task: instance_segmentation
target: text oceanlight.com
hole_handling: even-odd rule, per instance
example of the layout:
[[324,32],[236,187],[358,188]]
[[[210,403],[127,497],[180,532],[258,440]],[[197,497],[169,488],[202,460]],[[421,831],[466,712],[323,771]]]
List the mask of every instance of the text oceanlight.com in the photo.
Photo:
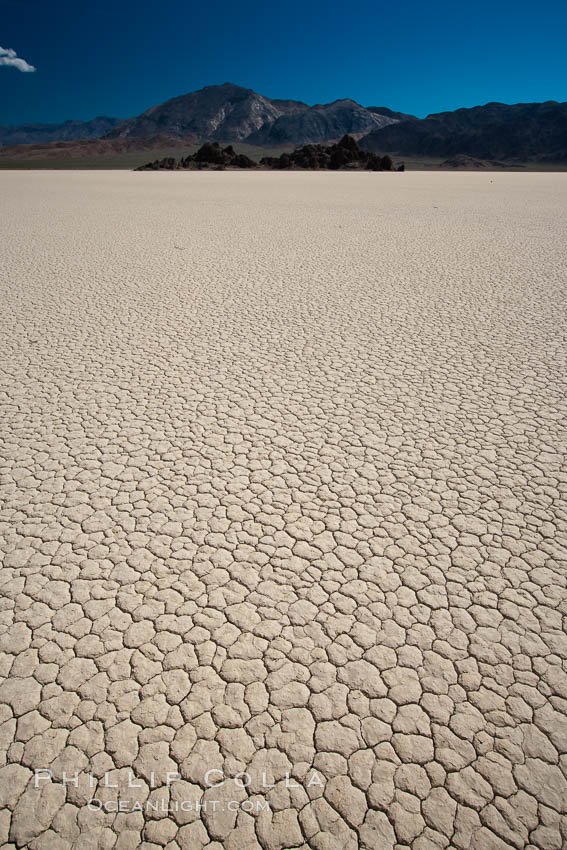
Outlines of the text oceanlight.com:
[[91,810],[101,810],[107,812],[133,812],[140,811],[162,813],[189,812],[204,813],[230,811],[236,812],[241,810],[249,813],[254,812],[271,811],[269,801],[261,798],[249,799],[241,801],[235,800],[222,801],[218,800],[192,800],[168,801],[164,799],[160,800],[148,800],[144,802],[124,799],[104,800],[93,798],[87,802],[87,807]]

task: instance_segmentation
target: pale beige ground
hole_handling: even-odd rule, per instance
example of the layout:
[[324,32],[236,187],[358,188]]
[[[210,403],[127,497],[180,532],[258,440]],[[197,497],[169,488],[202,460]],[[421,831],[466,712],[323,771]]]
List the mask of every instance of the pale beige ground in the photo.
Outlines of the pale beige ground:
[[[1,173],[0,264],[2,282],[2,569],[0,735],[5,766],[0,768],[0,847],[219,850],[335,850],[559,848],[567,846],[567,606],[562,458],[565,399],[566,174],[174,174]],[[203,798],[222,802],[195,812],[210,769],[251,775],[246,793],[231,781]],[[93,797],[112,808],[119,798],[135,812],[92,811],[86,803]],[[35,768],[50,768],[54,778],[33,788]],[[248,812],[229,810],[249,795]],[[315,769],[325,786],[308,785]],[[129,770],[142,787],[127,788]],[[178,769],[184,782],[164,783]],[[299,787],[286,788],[286,771]]]

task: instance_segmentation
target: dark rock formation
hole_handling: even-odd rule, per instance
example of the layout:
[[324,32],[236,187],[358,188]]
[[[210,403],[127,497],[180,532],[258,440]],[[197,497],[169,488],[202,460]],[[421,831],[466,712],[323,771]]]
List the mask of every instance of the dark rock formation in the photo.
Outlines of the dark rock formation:
[[[320,145],[307,145],[277,157],[263,157],[260,162],[260,166],[276,170],[297,169],[319,170],[361,169],[377,171],[395,171],[392,160],[388,155],[382,156],[362,150],[351,136],[345,135],[338,143],[327,147]],[[137,171],[194,169],[255,168],[259,165],[245,155],[236,153],[231,145],[223,148],[216,142],[207,142],[195,153],[179,160],[169,157],[151,162],[136,169]]]
[[285,153],[278,157],[265,157],[260,160],[260,164],[266,167],[280,170],[295,169],[308,169],[312,170],[325,169],[333,170],[346,169],[362,169],[378,171],[393,171],[393,163],[389,156],[380,156],[373,153],[361,150],[355,139],[346,134],[338,143],[330,146],[325,146],[317,144],[308,144],[290,153]]
[[[225,148],[221,148],[218,142],[206,143],[193,155],[193,161],[197,163],[209,165],[217,165],[241,168],[251,168],[256,166],[255,162],[247,156],[235,152],[231,144]],[[189,164],[191,156],[183,160]]]
[[[263,157],[260,162],[261,166],[278,170],[293,169],[319,170],[362,169],[378,171],[390,171],[395,170],[390,156],[380,156],[370,152],[362,151],[355,140],[346,134],[338,143],[327,147],[320,145],[306,145],[290,153],[285,153],[278,157]],[[140,171],[151,170],[169,170],[213,168],[222,169],[229,167],[234,168],[251,168],[258,167],[256,163],[245,155],[236,153],[231,145],[223,148],[216,142],[207,142],[195,153],[179,160],[169,157],[151,162],[136,169]]]
[[161,160],[155,160],[137,168],[136,171],[157,170],[208,169],[223,169],[227,167],[245,169],[257,167],[257,163],[245,155],[236,153],[231,145],[222,149],[218,142],[207,142],[195,153],[179,160],[172,157],[167,157]]

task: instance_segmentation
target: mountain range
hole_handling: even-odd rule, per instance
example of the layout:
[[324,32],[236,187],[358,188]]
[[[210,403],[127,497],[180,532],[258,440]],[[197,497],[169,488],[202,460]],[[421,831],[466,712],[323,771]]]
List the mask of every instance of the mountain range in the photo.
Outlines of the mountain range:
[[97,139],[103,137],[116,126],[122,123],[123,119],[105,117],[101,116],[88,121],[68,120],[61,124],[27,124],[16,126],[0,126],[0,146],[6,146],[71,141],[82,139]]
[[269,146],[284,144],[296,145],[338,138],[347,133],[363,135],[393,123],[400,119],[372,111],[349,99],[311,106],[299,101],[269,99],[251,90],[227,82],[219,86],[210,86],[198,91],[172,99],[118,125],[107,134],[108,138],[140,137],[162,133],[195,140],[232,141],[245,141],[250,144]]
[[[96,153],[157,148],[166,136],[169,141],[198,142],[209,141],[240,142],[268,148],[334,142],[348,134],[358,140],[362,150],[406,156],[451,157],[461,155],[489,160],[515,161],[546,160],[553,162],[567,161],[567,104],[553,101],[510,105],[498,103],[430,115],[423,119],[384,107],[361,105],[349,98],[311,106],[300,101],[272,99],[231,83],[224,83],[179,96],[152,107],[136,117],[125,119],[101,117],[86,122],[68,121],[60,125],[32,124],[0,128],[0,146],[24,145],[49,149],[50,143],[64,144],[70,155],[85,155],[91,146]],[[32,155],[32,149],[11,147],[11,157]],[[7,149],[0,155],[9,156]]]
[[443,157],[461,154],[483,159],[515,161],[545,160],[559,162],[567,160],[567,102],[548,101],[543,103],[530,103],[510,105],[499,103],[431,115],[422,120],[404,121],[369,133],[361,142],[361,148],[371,151],[386,151],[400,155],[410,155]]

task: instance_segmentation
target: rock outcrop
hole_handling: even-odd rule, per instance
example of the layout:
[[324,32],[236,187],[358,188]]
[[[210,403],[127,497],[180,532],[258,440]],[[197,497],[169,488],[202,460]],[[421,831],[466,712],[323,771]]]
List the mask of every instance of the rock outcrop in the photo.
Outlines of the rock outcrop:
[[362,169],[376,171],[395,171],[392,160],[388,155],[380,156],[360,149],[355,139],[346,134],[338,143],[330,146],[316,145],[307,145],[277,157],[263,157],[258,164],[245,155],[236,153],[231,144],[223,149],[218,142],[206,143],[195,153],[179,160],[173,157],[168,157],[148,163],[134,170],[140,171],[173,170],[195,169],[256,168],[260,167],[281,170],[303,169],[310,170],[319,170]]
[[141,171],[196,169],[223,169],[228,167],[244,169],[257,167],[257,163],[245,155],[236,153],[231,144],[223,149],[218,142],[207,142],[195,153],[179,160],[173,157],[166,157],[160,160],[155,160],[139,167],[134,170]]
[[350,135],[345,135],[338,143],[330,146],[310,144],[297,149],[290,153],[285,153],[278,157],[263,157],[260,161],[261,165],[280,170],[295,169],[309,169],[316,170],[320,169],[337,170],[345,168],[352,169],[361,169],[377,171],[390,171],[394,170],[393,162],[388,155],[380,156],[370,152],[361,150],[357,142]]

